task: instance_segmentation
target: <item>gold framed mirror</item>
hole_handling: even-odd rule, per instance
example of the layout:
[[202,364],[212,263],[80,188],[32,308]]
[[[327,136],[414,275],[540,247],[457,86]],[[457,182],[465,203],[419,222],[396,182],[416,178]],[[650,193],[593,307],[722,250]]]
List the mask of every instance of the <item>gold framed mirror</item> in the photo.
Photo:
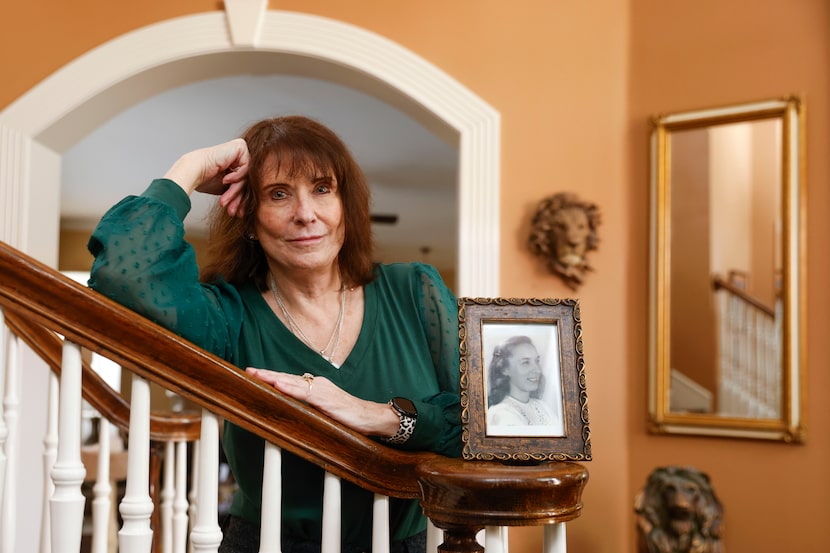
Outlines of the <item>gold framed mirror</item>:
[[803,395],[805,360],[804,328],[805,284],[804,104],[797,96],[723,107],[654,116],[651,129],[650,314],[649,432],[766,439],[796,443],[804,441]]

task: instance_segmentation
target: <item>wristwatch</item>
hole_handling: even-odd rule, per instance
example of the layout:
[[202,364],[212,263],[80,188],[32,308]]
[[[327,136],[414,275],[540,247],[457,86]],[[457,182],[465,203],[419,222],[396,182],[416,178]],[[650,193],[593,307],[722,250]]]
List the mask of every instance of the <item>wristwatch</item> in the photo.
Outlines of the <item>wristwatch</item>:
[[392,444],[403,444],[410,438],[414,431],[415,425],[418,415],[417,410],[414,404],[411,400],[401,397],[395,397],[387,403],[398,415],[400,419],[400,425],[397,432],[392,437],[383,438],[383,441]]

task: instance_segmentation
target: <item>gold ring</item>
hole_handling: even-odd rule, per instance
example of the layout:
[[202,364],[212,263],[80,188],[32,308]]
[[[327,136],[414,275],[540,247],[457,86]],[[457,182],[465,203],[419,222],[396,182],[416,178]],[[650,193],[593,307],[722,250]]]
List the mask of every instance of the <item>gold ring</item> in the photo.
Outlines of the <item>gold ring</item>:
[[308,386],[310,392],[312,387],[314,377],[315,376],[310,373],[307,372],[302,375],[302,378],[307,382]]

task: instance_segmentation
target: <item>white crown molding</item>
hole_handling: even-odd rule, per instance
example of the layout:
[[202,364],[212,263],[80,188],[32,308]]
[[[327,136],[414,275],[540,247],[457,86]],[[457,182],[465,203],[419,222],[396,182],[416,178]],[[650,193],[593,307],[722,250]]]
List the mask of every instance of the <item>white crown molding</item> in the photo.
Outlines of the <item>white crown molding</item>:
[[[233,0],[228,3],[229,13],[211,12],[172,19],[132,31],[95,48],[52,74],[0,113],[0,197],[5,204],[1,238],[24,249],[43,250],[30,242],[49,238],[23,235],[20,227],[27,216],[6,219],[6,215],[37,208],[28,198],[32,192],[28,168],[38,163],[36,150],[51,150],[59,155],[107,117],[162,90],[204,77],[210,69],[204,57],[213,54],[270,53],[323,63],[319,78],[346,71],[352,79],[386,101],[409,105],[410,111],[423,118],[435,119],[424,123],[446,136],[453,136],[459,147],[459,235],[458,294],[463,295],[497,296],[499,288],[500,114],[447,74],[414,53],[381,36],[355,26],[319,16],[282,11],[269,11],[257,15],[261,0]],[[229,67],[217,63],[213,78],[234,72]],[[39,192],[50,187],[59,194],[60,182],[38,183]],[[183,66],[198,68],[203,73],[183,71]],[[28,141],[35,141],[41,148],[25,148]]]

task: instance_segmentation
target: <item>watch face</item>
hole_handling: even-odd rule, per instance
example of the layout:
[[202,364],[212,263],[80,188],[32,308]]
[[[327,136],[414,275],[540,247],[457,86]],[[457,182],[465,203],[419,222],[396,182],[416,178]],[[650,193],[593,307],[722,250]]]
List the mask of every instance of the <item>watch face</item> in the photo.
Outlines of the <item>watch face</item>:
[[396,397],[392,399],[393,406],[405,415],[411,417],[417,417],[417,410],[413,402],[406,398],[400,397]]

